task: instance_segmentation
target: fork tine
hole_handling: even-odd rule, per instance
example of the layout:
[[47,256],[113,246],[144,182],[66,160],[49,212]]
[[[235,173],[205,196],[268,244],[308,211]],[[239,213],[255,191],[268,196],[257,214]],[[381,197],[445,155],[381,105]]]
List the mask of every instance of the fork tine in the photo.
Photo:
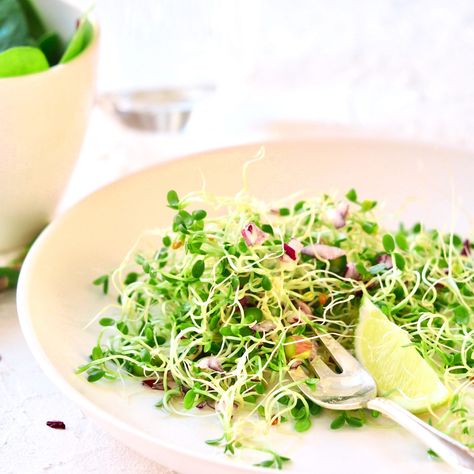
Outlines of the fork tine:
[[[304,371],[302,367],[299,366],[289,371],[291,378],[296,382],[303,382],[308,379],[308,374]],[[318,403],[317,392],[317,388],[311,388],[304,383],[300,383],[298,386],[299,389],[312,400]]]
[[360,368],[360,365],[356,358],[351,354],[338,342],[329,334],[319,334],[320,340],[326,347],[331,354],[334,359],[340,366],[343,371],[348,370],[352,370]]
[[289,374],[290,372],[291,378],[295,381],[303,381],[307,379],[308,379],[308,375],[306,373],[302,368],[302,367],[299,366],[293,369],[290,369]]
[[321,356],[316,355],[310,362],[311,365],[315,371],[317,375],[321,378],[330,376],[334,376],[335,374],[320,357]]

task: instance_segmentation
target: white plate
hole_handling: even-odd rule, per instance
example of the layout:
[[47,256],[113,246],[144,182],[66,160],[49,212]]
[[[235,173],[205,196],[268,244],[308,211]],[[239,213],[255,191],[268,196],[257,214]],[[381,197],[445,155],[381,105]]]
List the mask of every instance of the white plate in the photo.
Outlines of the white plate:
[[[73,370],[83,363],[95,341],[98,327],[82,328],[108,299],[90,284],[93,279],[115,267],[143,230],[167,224],[173,212],[165,207],[166,193],[172,187],[182,194],[200,188],[204,176],[208,190],[231,195],[241,188],[242,164],[258,152],[259,146],[243,146],[195,155],[138,173],[108,186],[85,199],[53,223],[40,237],[29,254],[21,275],[18,293],[18,308],[23,331],[34,354],[48,376],[91,417],[117,438],[146,456],[181,472],[203,473],[268,472],[225,457],[217,449],[204,444],[204,440],[217,437],[220,432],[218,423],[213,416],[202,418],[180,418],[166,415],[152,406],[158,393],[144,389],[138,384],[108,384],[89,384]],[[402,217],[411,222],[420,218],[429,225],[439,225],[447,230],[452,223],[463,232],[473,227],[466,207],[474,202],[474,158],[462,152],[417,145],[380,141],[322,140],[310,142],[272,144],[266,145],[266,158],[249,168],[249,189],[260,198],[273,199],[303,189],[318,193],[355,187],[362,196],[386,201],[384,214],[391,223]],[[271,444],[282,454],[288,455],[294,460],[287,468],[289,472],[353,473],[451,473],[444,464],[430,461],[424,447],[400,429],[367,428],[332,431],[328,429],[328,418],[321,418],[308,433],[298,434],[286,427],[286,433],[272,433]]]

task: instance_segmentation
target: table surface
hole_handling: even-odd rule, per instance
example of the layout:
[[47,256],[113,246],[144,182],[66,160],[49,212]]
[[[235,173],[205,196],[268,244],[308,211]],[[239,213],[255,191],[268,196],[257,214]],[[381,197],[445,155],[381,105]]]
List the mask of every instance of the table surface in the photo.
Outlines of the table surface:
[[[89,130],[77,168],[59,210],[63,211],[79,199],[104,184],[141,168],[190,152],[232,144],[270,139],[301,138],[357,132],[434,142],[474,149],[474,55],[474,4],[470,1],[377,1],[347,2],[302,1],[304,8],[293,9],[280,0],[261,0],[261,13],[267,21],[261,37],[259,54],[252,73],[239,85],[238,93],[222,91],[196,107],[186,132],[180,135],[156,136],[125,130],[98,109],[93,112]],[[166,473],[170,471],[147,460],[117,442],[87,419],[42,373],[26,346],[17,321],[14,292],[0,293],[0,473],[81,473],[85,472],[130,473]],[[49,429],[44,423],[55,419],[65,421],[66,431]]]

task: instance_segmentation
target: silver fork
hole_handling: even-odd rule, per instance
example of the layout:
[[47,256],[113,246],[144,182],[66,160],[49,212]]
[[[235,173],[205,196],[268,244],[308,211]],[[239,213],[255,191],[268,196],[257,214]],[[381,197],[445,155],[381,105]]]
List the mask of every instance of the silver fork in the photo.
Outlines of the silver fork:
[[303,382],[310,377],[301,365],[289,370],[291,378],[295,381],[300,383],[299,388],[306,396],[317,404],[329,409],[342,410],[351,410],[365,408],[378,411],[390,418],[409,431],[427,446],[432,449],[449,464],[460,472],[466,473],[474,473],[474,451],[432,427],[391,400],[377,396],[377,388],[374,379],[358,361],[329,334],[319,334],[318,338],[325,345],[332,357],[343,372],[336,373],[317,355],[309,362],[319,379],[314,389]]

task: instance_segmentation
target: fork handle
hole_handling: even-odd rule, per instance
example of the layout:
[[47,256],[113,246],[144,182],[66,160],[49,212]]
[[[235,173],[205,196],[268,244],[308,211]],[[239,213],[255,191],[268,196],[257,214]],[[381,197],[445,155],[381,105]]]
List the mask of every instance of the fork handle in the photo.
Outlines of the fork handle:
[[433,450],[450,465],[460,472],[467,474],[474,473],[474,451],[434,428],[400,406],[394,402],[388,399],[378,397],[371,400],[367,403],[367,408],[379,411],[406,429],[410,432],[427,446]]

